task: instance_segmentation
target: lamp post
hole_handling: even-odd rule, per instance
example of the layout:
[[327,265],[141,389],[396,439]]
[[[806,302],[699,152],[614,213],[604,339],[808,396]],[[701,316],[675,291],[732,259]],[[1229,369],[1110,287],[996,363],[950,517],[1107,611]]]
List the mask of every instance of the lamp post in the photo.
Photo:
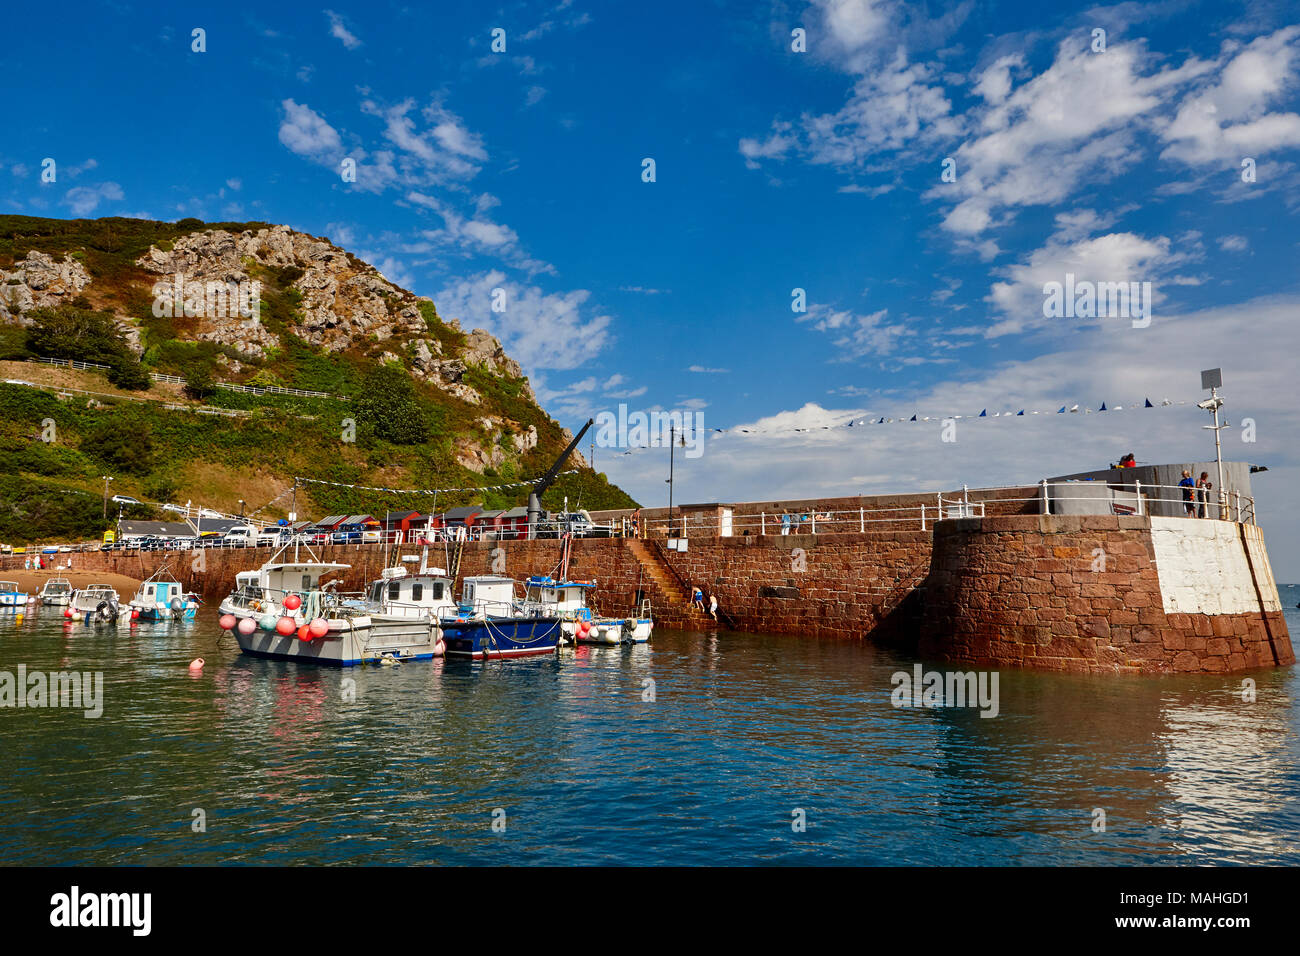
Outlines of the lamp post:
[[1219,410],[1224,403],[1217,393],[1217,388],[1222,386],[1221,367],[1201,371],[1202,389],[1208,389],[1211,393],[1211,398],[1198,403],[1198,407],[1210,411],[1215,424],[1201,427],[1215,431],[1216,458],[1218,485],[1218,506],[1220,520],[1224,519],[1227,499],[1225,493],[1220,431],[1224,428],[1230,427],[1228,422],[1219,423]]
[[105,520],[107,516],[107,506],[109,482],[114,479],[110,476],[106,476],[100,476],[105,483],[104,487],[102,516]]
[[668,518],[669,533],[671,537],[673,527],[673,496],[675,437],[674,424],[670,423],[670,476],[668,480],[670,487],[669,491]]

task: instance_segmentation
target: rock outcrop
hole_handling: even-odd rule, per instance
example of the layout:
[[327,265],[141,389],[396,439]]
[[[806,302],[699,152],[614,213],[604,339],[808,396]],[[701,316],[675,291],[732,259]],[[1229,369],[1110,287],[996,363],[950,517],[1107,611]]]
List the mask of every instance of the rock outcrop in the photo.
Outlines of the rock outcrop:
[[[537,400],[519,365],[487,330],[462,331],[458,320],[438,317],[431,301],[397,286],[371,266],[331,242],[281,225],[241,230],[201,229],[152,246],[132,264],[142,272],[130,278],[147,297],[155,316],[172,318],[176,336],[230,347],[216,359],[220,378],[242,376],[285,347],[288,334],[324,352],[343,353],[401,365],[414,378],[459,401],[485,411],[496,406],[465,379],[473,369],[519,383],[510,387],[534,405]],[[111,310],[130,347],[141,354],[145,316],[138,311],[127,314],[119,276],[101,292],[78,252],[50,254],[32,249],[0,273],[0,320],[30,325],[33,310],[67,304],[83,294],[97,308]],[[486,415],[480,421],[481,433],[457,438],[457,455],[465,466],[480,472],[532,451],[538,444],[537,427]]]
[[28,314],[35,309],[57,306],[69,302],[91,283],[91,276],[79,260],[70,256],[58,261],[48,254],[31,250],[9,270],[0,269],[0,321],[10,321],[25,325],[32,324]]

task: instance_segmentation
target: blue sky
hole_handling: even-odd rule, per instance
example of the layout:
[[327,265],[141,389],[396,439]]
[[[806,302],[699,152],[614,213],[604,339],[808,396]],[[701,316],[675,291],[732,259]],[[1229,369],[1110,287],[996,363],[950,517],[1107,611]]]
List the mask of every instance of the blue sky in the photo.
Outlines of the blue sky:
[[[792,429],[865,417],[955,414],[1199,398],[1199,369],[1223,365],[1230,421],[1256,420],[1256,442],[1225,431],[1226,455],[1270,465],[1256,484],[1280,577],[1300,578],[1300,524],[1287,500],[1297,482],[1295,392],[1300,126],[1300,14],[1294,5],[1163,2],[1075,8],[1037,3],[906,4],[844,0],[806,2],[603,4],[574,0],[544,3],[192,5],[121,3],[70,9],[51,30],[46,9],[27,5],[7,13],[9,113],[0,147],[0,209],[37,215],[270,220],[334,239],[469,327],[489,328],[524,365],[546,407],[569,427],[605,408],[700,410],[708,428],[754,427],[764,434],[715,439],[678,473],[677,500],[741,499],[1016,483],[1106,464],[1130,449],[1146,462],[1207,457],[1202,412],[1178,406],[1147,412],[961,424],[956,443],[940,443],[937,423],[809,433]],[[1134,328],[1124,319],[1045,319],[1042,286],[1069,273],[1096,281],[1151,281],[1156,305],[1150,327]],[[597,450],[597,465],[648,504],[665,498],[665,453]],[[58,182],[40,183],[42,158],[58,160]],[[490,311],[492,288],[508,290],[506,313]],[[792,289],[806,289],[808,312],[791,312]],[[339,162],[357,160],[357,183],[342,182]],[[205,30],[206,52],[192,52],[192,29]],[[641,181],[644,158],[655,159],[656,182]],[[792,50],[794,28],[806,31],[806,53]],[[941,181],[945,158],[955,161],[956,181]],[[505,31],[505,53],[490,49],[496,28]]]

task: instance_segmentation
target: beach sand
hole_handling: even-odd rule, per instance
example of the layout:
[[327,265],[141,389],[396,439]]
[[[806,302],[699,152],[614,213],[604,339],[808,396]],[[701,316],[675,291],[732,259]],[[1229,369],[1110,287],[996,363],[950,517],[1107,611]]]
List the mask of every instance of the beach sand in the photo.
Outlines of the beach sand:
[[74,590],[94,584],[104,584],[116,589],[123,604],[131,600],[139,586],[141,580],[120,574],[101,571],[47,569],[39,571],[12,570],[0,571],[0,579],[17,581],[20,590],[34,596],[49,578],[62,577],[69,581]]

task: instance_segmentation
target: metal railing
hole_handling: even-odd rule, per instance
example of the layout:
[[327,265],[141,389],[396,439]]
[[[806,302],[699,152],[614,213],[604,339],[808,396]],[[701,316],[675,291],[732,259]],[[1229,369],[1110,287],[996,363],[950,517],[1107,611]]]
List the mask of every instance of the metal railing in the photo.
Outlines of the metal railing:
[[1223,496],[1212,490],[1207,495],[1197,488],[1136,483],[1131,486],[1117,486],[1102,482],[1041,482],[1037,496],[1005,494],[1025,490],[1025,486],[983,488],[973,492],[964,486],[959,495],[937,493],[934,502],[891,507],[820,511],[815,509],[737,514],[721,517],[714,515],[683,515],[642,519],[645,537],[653,539],[678,538],[708,538],[752,535],[814,535],[860,533],[884,530],[930,530],[938,521],[988,517],[990,504],[995,507],[995,514],[1071,514],[1075,515],[1200,517],[1256,524],[1255,498],[1235,491]]
[[[1118,486],[1102,481],[1082,481],[1048,482],[1045,478],[1040,484],[1040,514],[1102,514],[1199,518],[1212,518],[1242,524],[1257,524],[1255,498],[1235,490],[1225,495],[1222,490],[1201,488],[1195,486],[1148,484],[1135,480],[1132,486]],[[1109,504],[1110,511],[1088,510],[1073,510],[1070,502],[1085,502],[1094,509],[1105,503]],[[1065,503],[1066,507],[1052,508],[1053,503]]]

